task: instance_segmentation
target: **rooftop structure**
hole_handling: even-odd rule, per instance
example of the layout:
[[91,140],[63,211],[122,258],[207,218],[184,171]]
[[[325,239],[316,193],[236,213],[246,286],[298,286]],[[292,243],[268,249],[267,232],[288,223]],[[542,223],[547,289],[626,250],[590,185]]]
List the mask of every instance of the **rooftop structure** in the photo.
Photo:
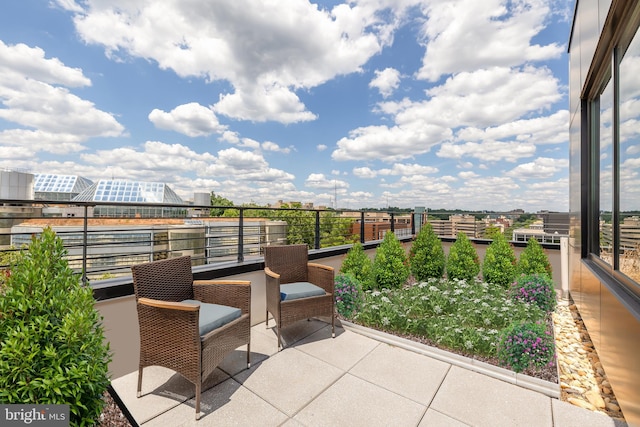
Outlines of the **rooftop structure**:
[[74,198],[74,201],[85,201],[145,203],[186,204],[166,183],[153,182],[135,181],[116,179],[101,179],[96,183],[85,189],[84,191]]
[[35,200],[60,200],[69,201],[93,184],[93,181],[77,175],[67,175],[45,174],[35,174],[34,181]]

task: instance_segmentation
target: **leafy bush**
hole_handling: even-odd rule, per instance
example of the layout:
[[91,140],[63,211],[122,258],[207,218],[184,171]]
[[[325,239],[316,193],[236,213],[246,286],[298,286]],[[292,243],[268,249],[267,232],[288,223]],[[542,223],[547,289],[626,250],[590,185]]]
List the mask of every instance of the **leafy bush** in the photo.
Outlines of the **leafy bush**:
[[499,285],[506,289],[512,283],[517,272],[516,268],[517,264],[517,260],[513,249],[506,239],[502,234],[499,233],[494,235],[494,240],[488,247],[486,251],[482,267],[482,273],[485,281]]
[[557,297],[553,280],[545,274],[531,274],[529,275],[520,275],[512,285],[510,289],[510,296],[515,300],[523,301],[531,304],[535,304],[547,314],[555,310],[557,304],[556,297]]
[[353,245],[351,249],[347,252],[345,259],[343,261],[339,272],[343,274],[349,274],[362,284],[363,289],[372,289],[372,276],[373,264],[371,260],[364,250],[362,244],[358,242]]
[[545,274],[552,278],[552,269],[548,258],[539,242],[534,238],[530,238],[525,249],[521,254],[517,265],[519,274],[534,274],[538,273]]
[[445,256],[441,241],[433,231],[431,224],[427,223],[422,226],[413,243],[409,253],[410,270],[414,277],[418,281],[424,281],[430,278],[442,278],[445,267]]
[[349,274],[341,274],[335,277],[335,284],[334,293],[337,312],[346,318],[351,318],[354,314],[360,308],[362,300],[361,291],[362,293],[361,283],[355,278]]
[[478,276],[480,269],[479,259],[476,251],[467,236],[463,233],[458,233],[457,239],[452,245],[449,252],[446,265],[447,277],[450,279],[463,279],[468,281],[472,281]]
[[0,346],[0,403],[70,404],[70,421],[72,425],[91,425],[97,422],[104,405],[102,397],[109,383],[108,367],[111,357],[108,347],[104,342],[104,334],[99,313],[95,310],[92,289],[81,285],[65,259],[66,252],[60,240],[50,228],[44,230],[40,238],[32,237],[29,248],[20,252],[11,266],[4,293],[0,293],[0,330],[2,334],[2,342]]
[[405,284],[409,276],[409,271],[408,260],[404,249],[394,233],[390,231],[386,233],[382,242],[376,250],[373,265],[373,274],[375,286],[381,289],[386,288],[391,289],[400,287]]
[[544,324],[540,322],[536,323],[515,323],[501,332],[498,348],[498,357],[500,364],[518,373],[523,371],[531,367],[540,368],[553,363],[555,352],[555,347],[553,337]]

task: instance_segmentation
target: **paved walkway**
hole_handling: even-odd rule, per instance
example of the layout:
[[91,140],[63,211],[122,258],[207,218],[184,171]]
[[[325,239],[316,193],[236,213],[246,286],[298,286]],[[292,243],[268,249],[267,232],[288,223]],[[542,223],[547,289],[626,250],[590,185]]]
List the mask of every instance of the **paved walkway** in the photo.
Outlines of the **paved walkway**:
[[469,360],[453,354],[416,347],[413,351],[406,348],[407,342],[375,333],[367,337],[367,330],[338,327],[335,340],[331,338],[330,326],[320,321],[314,320],[290,326],[284,335],[289,347],[278,353],[275,331],[260,324],[252,328],[252,368],[246,370],[245,351],[242,347],[227,358],[210,378],[202,395],[202,418],[195,422],[193,385],[171,370],[159,367],[145,368],[142,387],[143,397],[136,398],[137,371],[116,379],[111,383],[138,423],[143,426],[286,426],[367,426],[492,426],[543,426],[610,427],[623,425],[606,416],[580,408],[551,397],[557,391],[547,383],[525,378],[480,364],[468,364]]

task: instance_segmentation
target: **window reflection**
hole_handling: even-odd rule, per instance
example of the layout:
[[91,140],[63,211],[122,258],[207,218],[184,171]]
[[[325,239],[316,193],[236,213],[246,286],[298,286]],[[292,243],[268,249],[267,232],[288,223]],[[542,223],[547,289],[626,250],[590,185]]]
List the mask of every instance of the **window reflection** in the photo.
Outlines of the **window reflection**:
[[613,157],[613,146],[612,142],[613,138],[612,124],[613,118],[613,84],[611,79],[600,96],[600,118],[599,141],[600,146],[599,159],[599,203],[600,221],[600,257],[606,262],[611,265],[613,264],[613,237],[612,220],[613,198],[613,175],[612,171]]
[[618,244],[619,250],[619,270],[640,283],[640,139],[640,78],[640,37],[636,34],[623,59],[620,64],[620,80],[619,84],[620,102],[620,188],[619,192],[620,202],[620,239]]

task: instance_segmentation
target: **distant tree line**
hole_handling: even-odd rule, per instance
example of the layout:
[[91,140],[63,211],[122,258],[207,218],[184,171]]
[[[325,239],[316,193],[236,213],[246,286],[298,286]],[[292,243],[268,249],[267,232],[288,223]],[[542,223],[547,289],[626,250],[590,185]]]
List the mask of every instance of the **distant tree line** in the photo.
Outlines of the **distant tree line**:
[[[315,235],[316,215],[314,211],[304,210],[301,203],[284,204],[278,209],[273,209],[253,203],[241,204],[244,209],[243,218],[263,218],[287,222],[287,244],[294,244],[305,243],[310,247],[315,247]],[[356,219],[340,217],[338,213],[333,211],[321,211],[320,216],[320,248],[352,243],[359,241],[359,236],[352,233],[352,225]],[[239,218],[240,209],[230,200],[211,192],[211,205],[215,207],[210,210],[210,216],[216,217]]]

